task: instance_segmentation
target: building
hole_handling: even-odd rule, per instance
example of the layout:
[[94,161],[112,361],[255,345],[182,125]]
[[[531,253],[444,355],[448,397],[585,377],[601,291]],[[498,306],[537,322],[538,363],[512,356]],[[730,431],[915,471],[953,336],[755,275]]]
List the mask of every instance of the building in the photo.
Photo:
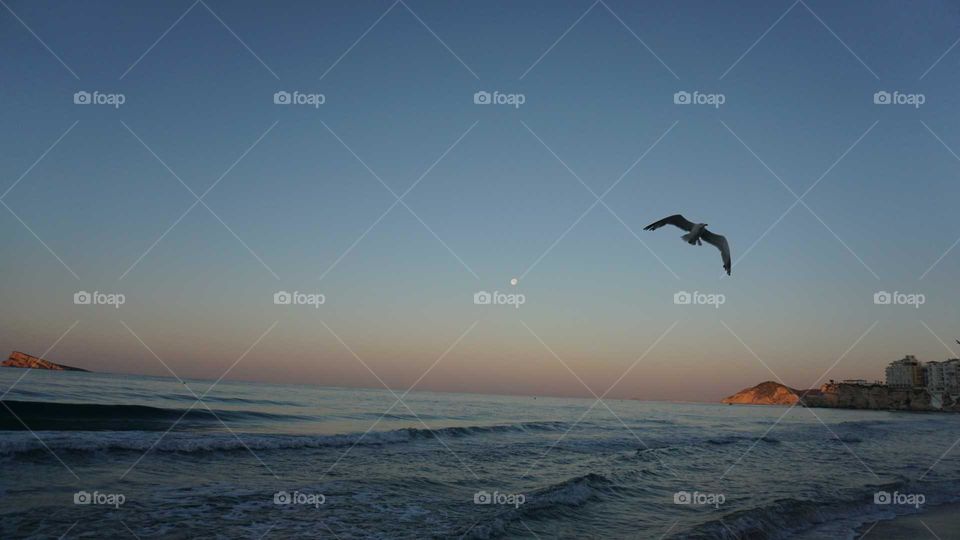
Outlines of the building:
[[923,369],[923,376],[924,386],[932,392],[945,392],[949,394],[956,394],[960,393],[960,359],[951,359],[941,362],[934,361],[926,363]]
[[908,355],[904,358],[890,363],[885,372],[887,386],[897,389],[911,389],[917,387],[923,387],[925,384],[923,364],[912,355]]

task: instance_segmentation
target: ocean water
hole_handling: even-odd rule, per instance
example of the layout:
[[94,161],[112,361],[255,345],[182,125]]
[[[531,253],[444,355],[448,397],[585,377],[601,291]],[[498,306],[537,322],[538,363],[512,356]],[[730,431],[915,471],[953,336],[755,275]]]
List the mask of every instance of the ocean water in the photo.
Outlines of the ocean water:
[[[0,407],[0,536],[6,538],[88,537],[93,538],[649,538],[729,539],[742,538],[852,538],[857,527],[878,518],[916,512],[956,500],[960,491],[960,416],[774,407],[753,407],[609,400],[605,405],[590,400],[412,392],[399,401],[390,391],[221,381],[207,393],[213,381],[42,371],[0,370],[4,407]],[[878,492],[888,493],[893,504],[875,504]]]

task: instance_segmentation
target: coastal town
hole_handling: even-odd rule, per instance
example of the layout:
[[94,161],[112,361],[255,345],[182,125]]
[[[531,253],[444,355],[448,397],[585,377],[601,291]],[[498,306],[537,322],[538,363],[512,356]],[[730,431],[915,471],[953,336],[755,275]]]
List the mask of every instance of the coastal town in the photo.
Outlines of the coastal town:
[[815,389],[794,389],[777,382],[769,381],[741,391],[722,400],[725,404],[778,405],[791,405],[798,404],[808,407],[865,409],[928,412],[960,412],[960,358],[923,362],[912,355],[907,356],[889,363],[885,370],[885,381],[870,381],[862,379],[832,380]]

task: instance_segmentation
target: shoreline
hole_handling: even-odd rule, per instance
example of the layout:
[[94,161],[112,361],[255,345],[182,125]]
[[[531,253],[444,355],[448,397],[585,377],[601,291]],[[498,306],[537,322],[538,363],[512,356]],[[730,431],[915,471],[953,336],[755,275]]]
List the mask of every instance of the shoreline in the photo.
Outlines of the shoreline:
[[874,521],[863,525],[856,530],[856,538],[870,539],[907,540],[914,540],[918,538],[960,538],[960,503],[948,503],[926,509],[918,513],[899,516],[889,519]]

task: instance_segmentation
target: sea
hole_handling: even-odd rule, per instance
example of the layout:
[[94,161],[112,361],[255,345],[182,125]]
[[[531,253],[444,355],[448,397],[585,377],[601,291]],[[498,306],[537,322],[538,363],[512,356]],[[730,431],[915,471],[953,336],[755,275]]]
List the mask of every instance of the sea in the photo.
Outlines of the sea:
[[670,538],[674,539],[853,538],[867,523],[955,502],[960,494],[960,415],[709,404],[506,396],[269,384],[2,368],[0,372],[0,538],[329,538],[336,539],[439,538]]

